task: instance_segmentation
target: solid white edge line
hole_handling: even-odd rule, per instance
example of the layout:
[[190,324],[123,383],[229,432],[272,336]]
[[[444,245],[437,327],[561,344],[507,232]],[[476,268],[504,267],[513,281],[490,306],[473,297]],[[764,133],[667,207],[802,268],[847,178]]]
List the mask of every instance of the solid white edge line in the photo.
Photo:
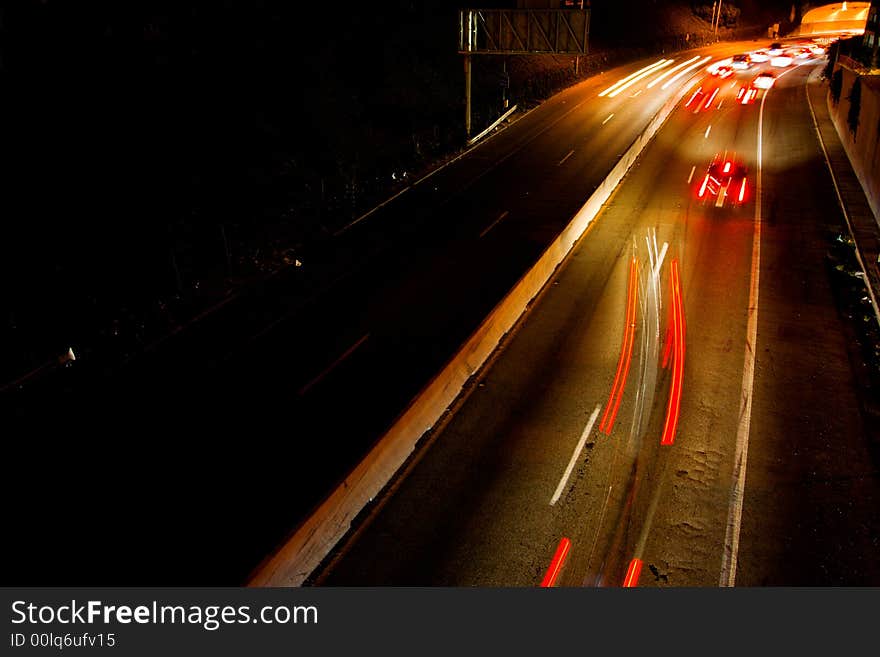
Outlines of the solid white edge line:
[[687,181],[689,185],[692,182],[693,176],[695,172],[695,165],[693,165],[689,176]]
[[568,465],[558,485],[550,502],[551,506],[555,505],[561,495],[575,465],[583,449],[587,439],[591,432],[601,406],[597,405],[591,416],[589,421],[581,436]]
[[753,388],[759,294],[762,182],[762,138],[764,106],[767,94],[762,99],[758,120],[757,153],[756,197],[746,342],[741,394],[741,402],[737,432],[734,468],[734,484],[729,505],[719,586],[732,587],[735,583],[747,463]]
[[[742,387],[740,415],[737,433],[736,453],[734,465],[735,484],[731,494],[722,558],[722,566],[718,586],[733,587],[735,583],[747,463],[753,388],[759,294],[760,254],[760,247],[762,212],[761,202],[762,196],[762,161],[763,147],[762,138],[764,106],[769,88],[762,98],[758,119],[755,224],[754,230],[746,345]],[[794,67],[779,75],[777,79],[795,68]]]
[[614,114],[615,113],[611,113],[602,123],[602,125],[604,125],[613,118]]
[[706,130],[704,136],[704,138],[708,138],[709,134],[711,130],[711,125],[709,125]]

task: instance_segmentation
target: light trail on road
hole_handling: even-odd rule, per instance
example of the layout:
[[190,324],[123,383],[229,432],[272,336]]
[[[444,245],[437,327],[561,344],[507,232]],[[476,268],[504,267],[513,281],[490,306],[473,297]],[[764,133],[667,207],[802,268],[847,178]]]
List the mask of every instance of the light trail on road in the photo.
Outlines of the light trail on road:
[[601,97],[614,97],[618,93],[642,77],[649,75],[653,72],[672,63],[673,60],[661,59],[656,62],[639,70],[632,74],[616,82],[612,85],[598,94]]
[[671,289],[670,302],[673,320],[672,333],[672,379],[665,423],[661,439],[661,445],[673,445],[679,421],[683,380],[683,374],[685,351],[685,327],[680,284],[678,258],[673,258],[671,262]]
[[558,544],[557,549],[545,575],[540,585],[542,587],[553,587],[564,565],[571,547],[571,541],[567,537],[563,537]]
[[638,295],[638,277],[637,260],[634,256],[630,263],[630,269],[628,286],[626,318],[624,330],[624,335],[617,370],[606,408],[600,423],[600,429],[610,436],[622,398],[632,358],[632,349],[634,340],[636,307]]

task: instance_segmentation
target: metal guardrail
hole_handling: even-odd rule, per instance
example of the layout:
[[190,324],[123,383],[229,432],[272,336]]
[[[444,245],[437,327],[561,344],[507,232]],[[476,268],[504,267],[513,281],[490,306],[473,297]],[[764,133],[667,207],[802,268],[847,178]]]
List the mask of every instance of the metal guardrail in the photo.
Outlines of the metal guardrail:
[[467,145],[470,146],[474,144],[491,131],[501,122],[511,115],[518,107],[515,103],[510,109],[501,116],[482,132],[467,141]]

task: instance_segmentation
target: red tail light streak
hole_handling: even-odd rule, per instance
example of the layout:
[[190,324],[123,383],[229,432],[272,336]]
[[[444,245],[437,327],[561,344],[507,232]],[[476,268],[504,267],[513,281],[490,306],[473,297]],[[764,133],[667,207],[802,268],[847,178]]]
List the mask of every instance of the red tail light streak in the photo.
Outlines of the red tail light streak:
[[623,583],[623,587],[628,588],[637,587],[639,577],[643,566],[643,561],[637,558],[633,558],[630,563]]
[[636,323],[636,316],[638,292],[638,275],[637,260],[634,256],[630,263],[630,268],[627,298],[626,321],[624,329],[624,336],[615,377],[606,408],[600,423],[600,430],[610,435],[620,406],[632,359],[632,352]]
[[671,331],[672,343],[672,377],[667,412],[661,439],[661,445],[672,445],[676,435],[680,411],[683,381],[683,373],[685,350],[685,325],[680,282],[679,264],[677,259],[671,259],[671,290],[670,301],[672,312],[672,327]]
[[542,587],[553,587],[566,560],[570,549],[571,543],[570,539],[563,537],[559,543],[557,549],[545,575],[540,585]]
[[705,194],[708,183],[710,178],[709,174],[706,174],[706,175],[701,186],[698,194],[701,199]]
[[712,93],[711,95],[704,105],[704,109],[708,109],[711,105],[717,95],[719,90],[716,88]]

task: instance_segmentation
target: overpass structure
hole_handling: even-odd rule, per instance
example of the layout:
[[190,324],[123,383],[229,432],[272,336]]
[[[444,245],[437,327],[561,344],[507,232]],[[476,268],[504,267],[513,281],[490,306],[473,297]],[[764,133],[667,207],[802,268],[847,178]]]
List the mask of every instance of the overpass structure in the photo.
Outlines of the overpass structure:
[[834,34],[841,34],[860,35],[864,33],[871,6],[871,2],[840,2],[821,6],[813,9],[804,14],[799,27],[795,33],[796,36],[820,36]]

